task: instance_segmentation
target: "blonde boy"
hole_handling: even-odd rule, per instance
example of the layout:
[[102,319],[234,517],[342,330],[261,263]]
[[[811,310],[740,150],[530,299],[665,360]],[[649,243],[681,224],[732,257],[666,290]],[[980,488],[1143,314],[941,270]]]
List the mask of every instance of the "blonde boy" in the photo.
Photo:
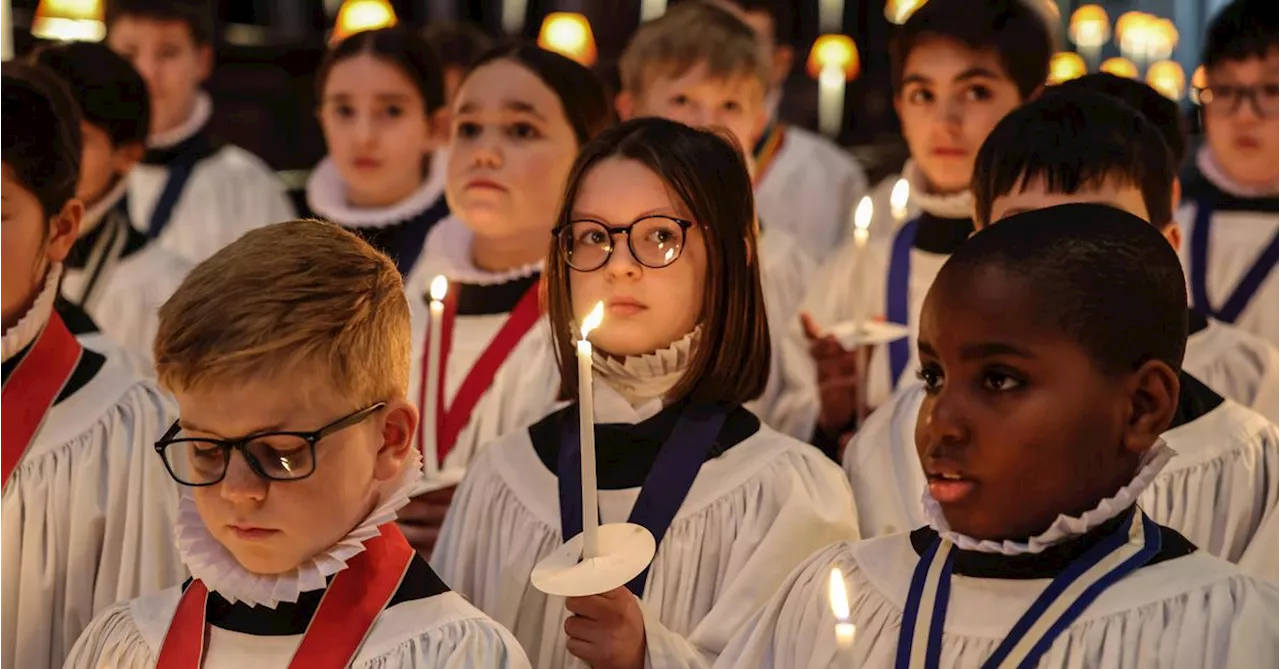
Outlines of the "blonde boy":
[[328,223],[300,219],[251,231],[198,266],[161,310],[155,353],[159,381],[177,397],[181,415],[156,446],[171,476],[184,487],[176,531],[180,553],[193,578],[185,586],[117,605],[97,618],[74,648],[68,667],[198,666],[202,656],[205,668],[312,666],[437,667],[463,659],[479,666],[528,666],[513,638],[447,588],[406,543],[393,520],[419,475],[420,457],[410,444],[419,417],[406,396],[410,352],[408,307],[396,265],[356,236]]

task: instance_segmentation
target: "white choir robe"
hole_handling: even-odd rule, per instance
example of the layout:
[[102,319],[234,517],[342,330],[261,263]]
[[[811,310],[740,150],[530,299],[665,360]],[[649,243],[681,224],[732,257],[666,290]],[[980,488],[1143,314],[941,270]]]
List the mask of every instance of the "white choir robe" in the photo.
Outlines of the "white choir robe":
[[[1277,428],[1273,423],[1227,398],[1201,417],[1165,432],[1162,437],[1176,454],[1139,498],[1139,506],[1155,521],[1176,530],[1202,550],[1236,564],[1247,554],[1252,554],[1251,563],[1274,564],[1279,546],[1263,523],[1268,514],[1274,519],[1277,506]],[[925,392],[923,384],[917,383],[898,392],[891,402],[876,410],[850,442],[844,455],[844,467],[853,489],[863,537],[883,536],[924,526],[927,522],[920,500],[927,485],[915,447],[914,430]],[[1256,576],[1276,581],[1273,570],[1252,573]]]
[[759,239],[760,271],[771,340],[770,374],[766,387],[760,398],[745,405],[773,429],[806,442],[812,435],[820,407],[816,382],[816,370],[799,322],[797,308],[801,302],[816,265],[788,234],[771,229],[762,233]]
[[[817,449],[775,432],[762,424],[759,431],[703,465],[663,540],[650,569],[642,604],[647,646],[647,667],[708,667],[738,627],[772,594],[787,573],[814,551],[836,539],[857,537],[852,498],[840,472]],[[541,463],[527,430],[508,434],[484,450],[473,463],[456,495],[430,563],[442,579],[515,634],[536,668],[549,669],[584,665],[567,652],[563,621],[568,617],[563,598],[547,596],[532,586],[529,579],[535,565],[561,545],[557,475]],[[641,489],[599,491],[602,523],[626,522]],[[609,385],[594,382],[597,422],[636,422],[621,417],[634,411]]]
[[[456,593],[446,592],[435,596],[401,602],[382,611],[350,666],[354,669],[526,669],[530,665],[509,632],[491,621]],[[173,588],[143,598],[114,605],[88,628],[67,661],[64,669],[151,669],[156,667],[159,652],[180,599],[181,588]],[[285,669],[304,635],[254,635],[210,626],[202,669]]]
[[[861,256],[865,266],[859,267],[859,255],[854,239],[849,239],[825,260],[813,277],[802,307],[823,329],[857,318],[860,312],[866,320],[884,317],[886,312],[889,267],[895,233],[904,223],[921,214],[922,210],[914,198],[908,202],[906,216],[899,221],[891,214],[890,193],[899,176],[894,175],[880,182],[872,192],[873,212],[869,241]],[[914,381],[919,364],[916,348],[920,315],[927,292],[949,256],[913,248],[910,252],[910,271],[908,283],[908,362],[896,384],[890,381],[891,372],[887,345],[875,346],[867,372],[866,403],[873,408],[889,400],[895,390]]]
[[1273,345],[1253,334],[1231,325],[1208,318],[1207,326],[1188,337],[1183,365],[1184,369],[1221,395],[1255,411],[1274,423],[1280,422],[1280,354]]
[[756,164],[757,182],[754,189],[756,209],[765,226],[776,226],[793,237],[814,262],[820,262],[835,250],[849,237],[850,217],[854,207],[867,190],[868,184],[864,169],[850,153],[820,135],[796,126],[781,126],[784,137],[780,149],[767,164]]
[[[1212,213],[1213,222],[1208,240],[1206,291],[1210,305],[1220,309],[1280,228],[1280,216],[1276,212],[1274,195],[1268,204],[1251,204],[1226,192],[1205,180],[1194,179],[1185,184],[1184,203],[1175,214],[1182,238],[1179,254],[1190,281],[1193,238],[1198,205],[1193,198],[1200,192],[1225,202]],[[1280,284],[1277,276],[1280,272],[1273,268],[1233,324],[1260,337],[1274,346],[1280,347]]]
[[52,408],[3,492],[3,586],[0,591],[3,603],[3,666],[36,669],[59,667],[77,638],[96,613],[117,602],[178,584],[186,577],[171,534],[177,510],[178,490],[152,446],[176,417],[176,408],[152,382],[142,380],[127,364],[109,356],[91,381]]
[[[1179,669],[1270,667],[1278,662],[1277,599],[1276,586],[1242,575],[1237,568],[1199,551],[1139,569],[1108,588],[1055,640],[1036,666],[1046,669],[1110,669],[1148,667]],[[720,658],[716,667],[766,669],[893,668],[908,590],[918,558],[905,532],[860,542],[835,544],[815,555],[790,575],[778,593],[740,632]],[[941,646],[940,666],[957,669],[979,669],[1048,584],[1048,579],[1005,579],[953,576]],[[829,603],[828,584],[833,567],[843,574],[856,633],[852,651],[838,649],[834,631],[836,622]]]
[[[460,474],[476,456],[480,449],[507,433],[527,427],[554,410],[559,387],[559,370],[555,362],[549,322],[544,315],[525,335],[499,368],[491,384],[478,401],[468,422],[441,466],[432,458],[425,458],[427,479],[434,479],[442,470]],[[471,233],[457,217],[448,217],[436,225],[429,234],[423,256],[411,276],[416,280],[406,282],[411,318],[412,352],[409,396],[416,405],[420,403],[426,368],[430,316],[427,290],[432,277],[442,275],[454,282],[450,289],[455,291],[459,280],[489,285],[527,278],[541,271],[541,263],[506,273],[488,273],[471,265],[470,246]],[[505,323],[510,312],[456,317],[449,358],[443,369],[446,408],[452,404],[458,390],[475,363]]]

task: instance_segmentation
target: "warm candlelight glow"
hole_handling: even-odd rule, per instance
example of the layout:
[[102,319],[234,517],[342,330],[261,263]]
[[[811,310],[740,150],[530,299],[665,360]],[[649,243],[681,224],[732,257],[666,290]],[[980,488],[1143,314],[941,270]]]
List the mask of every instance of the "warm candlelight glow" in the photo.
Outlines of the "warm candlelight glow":
[[1147,83],[1159,92],[1172,100],[1179,100],[1184,92],[1185,84],[1185,75],[1180,65],[1174,61],[1164,60],[1153,63],[1148,69],[1147,76]]
[[581,327],[581,339],[586,340],[590,332],[599,327],[602,322],[604,306],[602,301],[596,304],[595,306],[584,320]]
[[589,67],[595,64],[597,53],[596,45],[591,27],[586,17],[581,14],[566,12],[553,12],[546,17],[541,27],[537,43],[542,48],[559,53]]
[[810,76],[820,78],[831,71],[843,76],[844,81],[853,81],[860,71],[860,59],[855,43],[849,35],[837,34],[825,34],[817,38],[810,52],[806,66]]
[[1080,7],[1070,16],[1068,33],[1073,43],[1081,47],[1096,48],[1106,43],[1110,37],[1109,17],[1104,9],[1097,5],[1085,5]]
[[1069,80],[1083,76],[1087,73],[1087,68],[1083,59],[1079,54],[1072,52],[1058,52],[1052,56],[1050,62],[1049,82],[1052,86]]
[[441,301],[446,297],[448,286],[448,280],[443,276],[436,276],[432,281],[429,289],[431,300],[436,301]]
[[854,218],[855,229],[864,231],[868,230],[871,224],[873,212],[873,204],[870,196],[864,196],[860,201],[855,211]]
[[904,178],[900,178],[895,184],[891,192],[890,199],[891,211],[896,220],[900,220],[905,218],[910,194],[909,182]]
[[885,18],[892,23],[900,25],[904,23],[913,13],[926,3],[927,0],[888,0],[885,4]]
[[58,40],[100,41],[105,35],[105,25],[103,21],[103,3],[99,0],[41,0],[37,7],[32,27],[32,35],[45,39]]
[[1124,57],[1114,57],[1108,59],[1101,64],[1100,71],[1124,78],[1137,78],[1139,72],[1136,64]]
[[1200,65],[1195,69],[1191,78],[1191,82],[1190,97],[1192,102],[1197,105],[1201,104],[1200,92],[1206,87],[1207,83],[1204,66]]
[[355,33],[394,26],[398,21],[389,0],[345,0],[339,10],[330,41],[335,44]]
[[843,576],[838,568],[833,568],[830,573],[829,588],[829,599],[832,612],[836,619],[841,622],[847,622],[850,615],[850,608]]

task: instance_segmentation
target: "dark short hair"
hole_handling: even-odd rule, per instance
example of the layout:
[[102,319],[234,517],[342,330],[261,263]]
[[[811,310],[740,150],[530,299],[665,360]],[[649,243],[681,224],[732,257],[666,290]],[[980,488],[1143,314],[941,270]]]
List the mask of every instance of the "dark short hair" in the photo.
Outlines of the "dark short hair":
[[1266,58],[1269,52],[1277,48],[1277,26],[1278,22],[1276,6],[1269,4],[1269,0],[1236,0],[1216,13],[1206,32],[1201,61],[1206,69],[1211,69],[1223,61],[1256,58]]
[[[686,371],[667,397],[668,402],[686,399],[710,403],[742,404],[762,394],[769,374],[771,344],[760,278],[754,208],[750,179],[742,152],[722,135],[660,118],[637,118],[606,131],[583,148],[571,170],[556,227],[567,225],[582,182],[600,162],[614,157],[636,161],[655,173],[681,201],[703,233],[707,251],[707,266],[703,292],[702,332]],[[560,372],[562,397],[577,397],[575,345],[569,268],[553,242],[547,261],[546,285],[548,309]]]
[[1056,328],[1078,343],[1103,373],[1112,374],[1130,373],[1149,360],[1159,360],[1180,371],[1185,348],[1188,328],[1187,294],[1182,269],[1176,251],[1152,225],[1116,208],[1095,204],[1067,204],[1018,214],[994,226],[985,227],[957,249],[941,270],[934,286],[972,276],[971,270],[994,266],[1024,279],[1038,312],[1025,315]]
[[466,71],[472,69],[483,55],[494,47],[494,40],[474,23],[466,22],[439,21],[429,24],[423,32],[424,39],[434,50],[443,68],[456,68]]
[[1079,88],[1104,94],[1117,99],[1137,111],[1160,132],[1171,153],[1175,166],[1181,165],[1186,153],[1186,123],[1177,103],[1163,95],[1147,84],[1137,79],[1117,76],[1109,73],[1093,73],[1065,82],[1054,89],[1067,91]]
[[193,41],[197,45],[210,45],[213,40],[215,22],[213,8],[208,0],[106,0],[105,17],[108,30],[119,19],[128,17],[141,18],[162,21],[179,21],[187,25]]
[[21,62],[9,61],[1,65],[3,81],[0,90],[3,100],[0,159],[12,169],[18,181],[38,199],[46,217],[56,216],[75,195],[79,175],[82,142],[79,113],[70,94],[56,76],[40,67]]
[[1005,74],[1016,86],[1024,100],[1045,84],[1054,41],[1043,17],[1024,0],[932,0],[913,13],[893,38],[890,45],[891,72],[894,91],[901,90],[905,65],[912,50],[921,42],[931,38],[947,38],[975,50],[994,50]]
[[532,73],[548,87],[559,100],[566,119],[573,130],[580,147],[616,123],[612,106],[601,82],[588,68],[560,54],[546,50],[531,44],[501,45],[480,57],[473,70],[494,61],[506,60],[516,63]]
[[745,12],[752,13],[763,13],[769,16],[773,25],[773,38],[776,45],[786,45],[791,42],[793,29],[796,15],[799,10],[798,3],[788,0],[735,0],[736,4]]
[[78,105],[84,120],[104,131],[116,147],[131,144],[145,144],[150,122],[150,102],[146,84],[140,75],[129,62],[101,43],[79,42],[69,42],[42,47],[32,56],[35,63],[48,69],[63,81]]
[[333,67],[340,62],[362,55],[367,55],[395,66],[414,84],[423,100],[425,113],[430,114],[442,107],[445,102],[445,90],[443,69],[434,51],[423,38],[408,28],[398,26],[359,32],[351,35],[329,49],[317,70],[316,77],[316,99],[323,100],[327,79]]
[[1014,110],[998,123],[985,140],[975,160],[971,186],[977,223],[989,224],[995,198],[1023,189],[1029,181],[1042,180],[1050,192],[1072,194],[1085,187],[1112,180],[1136,186],[1141,192],[1152,223],[1160,227],[1172,221],[1172,188],[1177,169],[1160,133],[1137,111],[1115,98],[1078,87],[1074,90],[1053,90]]

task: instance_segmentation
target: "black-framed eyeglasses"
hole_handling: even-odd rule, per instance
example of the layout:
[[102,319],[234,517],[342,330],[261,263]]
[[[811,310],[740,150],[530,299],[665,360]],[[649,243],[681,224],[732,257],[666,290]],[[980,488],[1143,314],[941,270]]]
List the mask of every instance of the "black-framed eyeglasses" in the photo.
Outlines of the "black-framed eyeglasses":
[[1216,85],[1193,89],[1196,98],[1204,109],[1216,115],[1229,116],[1235,114],[1246,99],[1250,102],[1254,112],[1261,118],[1273,118],[1277,116],[1280,97],[1280,84],[1258,84],[1249,86]]
[[262,478],[274,481],[293,481],[308,478],[316,469],[315,446],[321,439],[362,422],[385,406],[387,402],[379,402],[373,405],[344,416],[312,432],[280,431],[260,432],[236,439],[189,438],[181,436],[182,428],[177,420],[155,445],[171,477],[181,484],[194,487],[210,486],[221,482],[225,477],[233,450],[240,451],[250,468]]
[[683,250],[687,231],[694,223],[684,219],[660,215],[644,216],[626,226],[616,227],[592,219],[574,220],[553,230],[560,255],[571,268],[583,272],[595,271],[607,263],[615,247],[613,237],[618,234],[626,235],[629,250],[637,262],[646,267],[658,269],[668,266],[679,258]]

